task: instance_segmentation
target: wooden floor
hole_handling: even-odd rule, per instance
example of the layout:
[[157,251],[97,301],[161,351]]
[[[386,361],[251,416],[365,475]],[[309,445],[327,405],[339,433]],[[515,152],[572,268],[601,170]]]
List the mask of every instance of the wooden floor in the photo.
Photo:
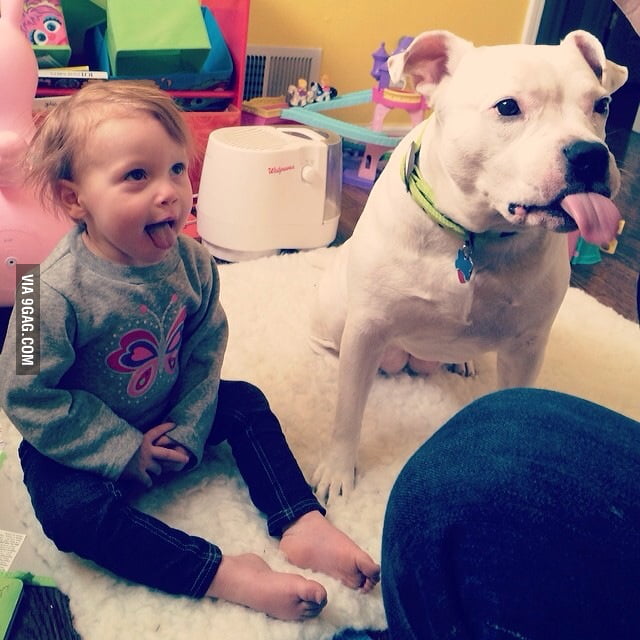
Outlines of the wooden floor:
[[638,321],[638,280],[640,269],[640,133],[631,133],[626,144],[619,148],[616,139],[610,140],[610,144],[617,157],[622,176],[622,186],[615,200],[625,220],[625,228],[619,239],[616,253],[612,255],[603,254],[602,261],[594,265],[573,265],[571,284],[584,290],[604,304],[611,307],[630,320]]
[[[578,264],[572,266],[571,285],[582,289],[629,320],[637,321],[637,286],[640,267],[640,134],[632,133],[609,141],[618,161],[622,175],[622,187],[615,200],[625,220],[625,228],[619,239],[615,254],[611,255],[602,253],[600,262],[592,265]],[[342,241],[350,236],[366,202],[368,192],[352,186],[344,185],[342,195],[342,209],[337,240]]]

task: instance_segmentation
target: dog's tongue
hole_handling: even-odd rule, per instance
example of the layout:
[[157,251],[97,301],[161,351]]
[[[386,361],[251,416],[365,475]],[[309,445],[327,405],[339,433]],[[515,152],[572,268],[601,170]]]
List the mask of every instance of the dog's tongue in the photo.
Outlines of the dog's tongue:
[[157,248],[166,250],[172,247],[176,239],[176,234],[174,233],[173,226],[167,222],[161,222],[159,223],[151,224],[146,227],[146,230],[150,237],[153,243]]
[[577,225],[581,235],[587,242],[597,245],[603,245],[608,243],[616,237],[619,223],[621,216],[617,207],[610,199],[597,193],[577,193],[566,196],[560,203],[561,207],[573,218]]

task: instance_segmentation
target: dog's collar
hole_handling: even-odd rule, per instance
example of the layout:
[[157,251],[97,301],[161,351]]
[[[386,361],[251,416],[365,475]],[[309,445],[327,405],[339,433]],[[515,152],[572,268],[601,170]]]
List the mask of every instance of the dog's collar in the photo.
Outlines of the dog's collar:
[[[401,165],[401,177],[407,189],[413,199],[428,216],[441,227],[458,235],[463,239],[462,245],[458,251],[454,263],[460,283],[465,283],[469,281],[473,272],[473,249],[476,233],[469,231],[437,209],[434,202],[432,189],[422,175],[418,163],[421,144],[413,140],[404,161]],[[515,232],[498,233],[496,237],[512,236]],[[481,235],[488,235],[492,232],[487,232]]]
[[449,218],[437,209],[433,201],[433,194],[430,186],[423,177],[419,168],[418,163],[420,148],[420,143],[412,141],[404,162],[401,165],[401,175],[407,189],[413,199],[427,215],[441,227],[454,233],[463,238],[463,242],[457,254],[454,264],[457,271],[459,282],[463,284],[469,281],[472,275],[474,263],[472,258],[474,234]]
[[455,233],[465,239],[472,234],[459,224],[449,218],[443,213],[437,209],[433,201],[433,193],[431,188],[424,178],[419,168],[418,162],[421,144],[414,141],[412,141],[404,162],[401,166],[402,178],[408,191],[414,200],[428,216],[432,218],[438,225]]

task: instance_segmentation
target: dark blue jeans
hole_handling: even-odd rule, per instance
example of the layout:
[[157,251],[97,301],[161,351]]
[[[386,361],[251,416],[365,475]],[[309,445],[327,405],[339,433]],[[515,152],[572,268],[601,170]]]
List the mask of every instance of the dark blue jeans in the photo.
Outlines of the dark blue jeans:
[[[26,485],[37,517],[46,533],[62,551],[73,552],[126,579],[166,592],[202,598],[213,579],[222,558],[221,550],[210,542],[168,526],[159,520],[130,506],[124,485],[88,472],[72,469],[47,458],[23,440],[19,450]],[[326,513],[313,494],[287,444],[278,421],[260,390],[247,382],[221,381],[216,415],[208,442],[213,445],[227,441],[256,507],[266,515],[269,534],[280,536],[283,528],[305,513],[315,510]],[[215,504],[210,513],[215,516]]]
[[392,640],[429,639],[623,640],[640,638],[640,424],[600,406],[565,394],[529,389],[512,389],[485,396],[463,409],[430,438],[408,462],[397,479],[387,504],[382,543],[382,592]]

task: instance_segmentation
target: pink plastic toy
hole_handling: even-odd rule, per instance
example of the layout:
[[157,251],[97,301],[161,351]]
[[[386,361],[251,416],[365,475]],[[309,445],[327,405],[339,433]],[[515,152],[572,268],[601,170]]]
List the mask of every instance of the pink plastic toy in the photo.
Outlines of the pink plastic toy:
[[[372,97],[375,106],[372,124],[372,129],[382,131],[385,117],[392,109],[403,109],[409,114],[413,127],[419,124],[424,117],[424,112],[427,106],[424,96],[412,90],[407,90],[402,87],[391,87],[387,62],[390,55],[386,52],[384,42],[378,49],[371,54],[374,62],[371,72],[372,77],[378,81],[378,86],[373,88]],[[404,52],[414,38],[408,36],[404,36],[399,39],[398,45],[391,55]]]
[[50,252],[64,233],[70,228],[70,222],[60,220],[51,212],[45,211],[32,192],[24,186],[22,159],[35,130],[32,112],[32,103],[37,87],[37,62],[30,44],[20,28],[24,0],[0,0],[0,86],[4,87],[0,95],[0,306],[13,306],[15,287],[15,267],[16,263],[39,264]]
[[[384,42],[372,53],[373,65],[370,75],[379,83],[372,90],[372,100],[374,107],[371,129],[375,131],[384,131],[384,121],[388,113],[395,109],[402,109],[407,113],[413,126],[418,125],[423,119],[427,106],[424,96],[414,91],[391,86],[387,62],[390,56],[404,51],[412,41],[414,37],[404,36],[399,39],[397,47],[391,54],[387,54]],[[349,169],[345,170],[345,182],[367,189],[371,188],[378,175],[380,162],[384,154],[389,151],[389,146],[366,143],[364,153],[356,173]]]

